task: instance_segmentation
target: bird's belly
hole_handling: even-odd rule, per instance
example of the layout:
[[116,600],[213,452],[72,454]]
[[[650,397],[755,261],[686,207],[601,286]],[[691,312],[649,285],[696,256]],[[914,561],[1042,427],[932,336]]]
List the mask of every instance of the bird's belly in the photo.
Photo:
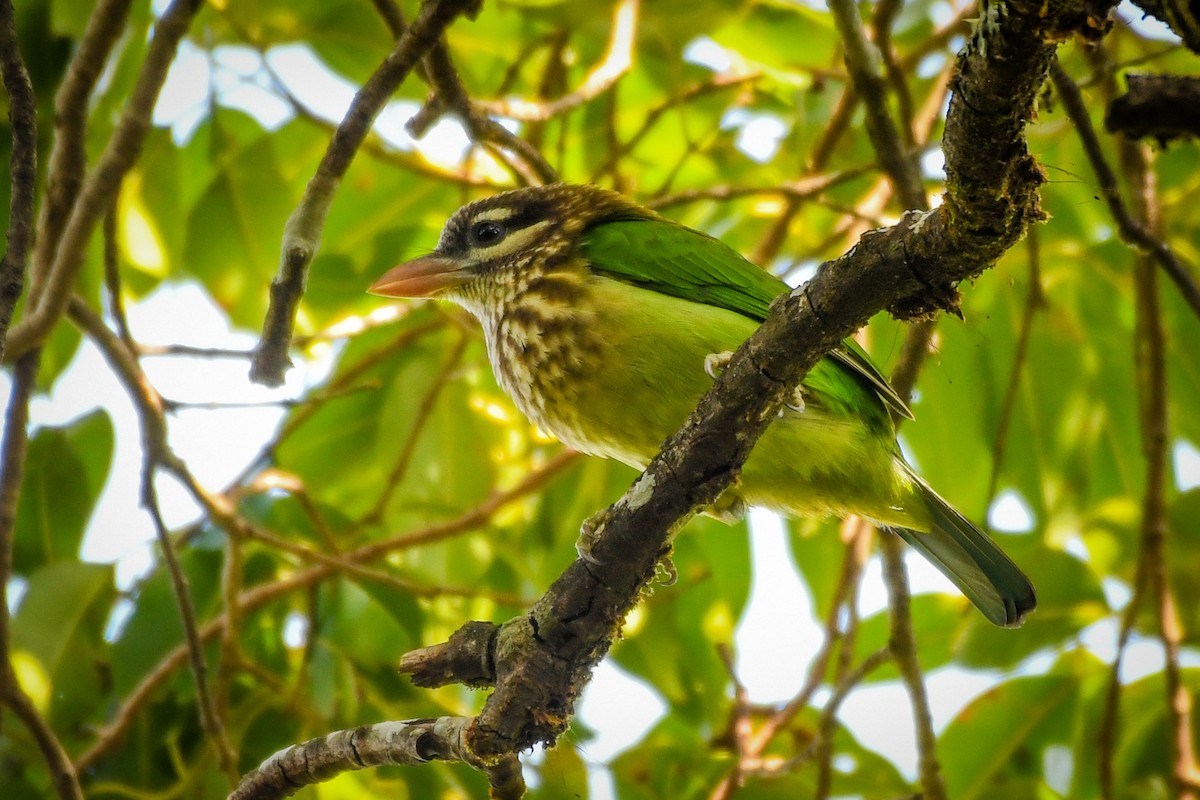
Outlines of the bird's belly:
[[[909,494],[887,445],[856,418],[834,414],[812,405],[802,412],[787,410],[767,428],[744,465],[740,480],[722,501],[739,500],[794,515],[815,515],[857,513],[885,522],[898,523],[906,519],[902,498]],[[703,368],[703,354],[679,360],[677,371],[643,374],[633,386],[627,381],[585,380],[580,403],[561,409],[548,405],[546,415],[538,424],[572,447],[589,454],[612,458],[641,469],[658,453],[665,439],[679,429],[711,383]]]
[[[603,279],[590,286],[589,306],[600,310],[578,317],[567,342],[547,337],[523,344],[525,354],[536,352],[544,357],[517,359],[522,365],[496,372],[520,410],[537,425],[577,450],[644,468],[671,434],[678,430],[713,382],[704,367],[707,355],[735,350],[756,328],[755,322],[723,309],[687,302]],[[741,483],[730,491],[747,502],[794,514],[861,513],[886,522],[895,517],[908,488],[899,484],[890,439],[871,430],[860,417],[811,403],[804,412],[787,411],[767,429],[743,469]],[[511,354],[494,353],[493,364],[513,361]]]

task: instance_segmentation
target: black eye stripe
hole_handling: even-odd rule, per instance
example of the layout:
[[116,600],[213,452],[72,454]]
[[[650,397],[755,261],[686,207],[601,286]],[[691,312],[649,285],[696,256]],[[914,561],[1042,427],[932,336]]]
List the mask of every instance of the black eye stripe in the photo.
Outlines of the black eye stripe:
[[442,247],[446,252],[487,248],[500,244],[513,234],[533,226],[550,221],[552,210],[545,202],[535,200],[500,206],[482,203],[477,207],[469,207],[462,210],[459,216],[444,232]]

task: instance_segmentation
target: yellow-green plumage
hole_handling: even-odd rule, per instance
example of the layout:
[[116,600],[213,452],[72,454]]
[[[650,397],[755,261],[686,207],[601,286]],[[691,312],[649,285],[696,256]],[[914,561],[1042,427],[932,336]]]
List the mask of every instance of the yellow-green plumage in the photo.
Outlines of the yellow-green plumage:
[[[443,296],[464,306],[481,321],[496,377],[524,414],[541,427],[581,451],[644,467],[695,406],[713,381],[705,367],[708,357],[732,351],[758,327],[772,298],[788,288],[712,238],[669,222],[611,192],[592,187],[560,184],[505,193],[464,207],[448,221],[435,254],[398,267],[371,287],[376,293],[397,296]],[[741,481],[720,500],[723,507],[740,500],[797,515],[859,513],[895,530],[951,578],[994,623],[1014,626],[1035,604],[1032,586],[995,544],[932,491],[901,458],[889,410],[906,415],[908,410],[858,348],[848,343],[815,366],[803,383],[802,409],[788,409],[766,430],[744,467]]]

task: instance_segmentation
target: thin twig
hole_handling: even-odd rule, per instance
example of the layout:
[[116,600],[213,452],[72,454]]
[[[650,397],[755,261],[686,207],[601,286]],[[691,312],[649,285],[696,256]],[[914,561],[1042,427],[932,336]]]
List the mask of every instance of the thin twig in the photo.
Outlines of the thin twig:
[[403,14],[394,0],[371,0],[372,4],[383,19],[394,41],[399,39],[406,27]]
[[[404,152],[386,143],[373,128],[360,144],[360,151],[389,165],[401,168],[421,176],[441,181],[449,181],[466,186],[490,188],[498,190],[506,187],[468,168],[460,167],[448,167],[432,163],[417,151]],[[293,93],[285,81],[270,65],[269,61],[263,56],[261,66],[273,89],[298,118],[331,135],[338,129],[336,123],[322,116]]]
[[[1140,546],[1146,553],[1147,579],[1157,618],[1159,637],[1163,643],[1166,717],[1168,721],[1172,795],[1180,800],[1196,800],[1200,791],[1200,770],[1193,742],[1192,727],[1193,700],[1181,677],[1180,656],[1183,634],[1168,565],[1166,497],[1168,478],[1169,441],[1166,360],[1166,337],[1155,267],[1149,254],[1138,254],[1134,261],[1134,275],[1136,318],[1134,352],[1138,391],[1142,448],[1146,464],[1146,480],[1143,495]],[[1120,145],[1121,166],[1133,186],[1139,223],[1152,232],[1161,224],[1157,188],[1147,144],[1125,140]]]
[[[918,748],[918,775],[924,798],[931,800],[945,800],[946,792],[936,752],[936,740],[924,677],[920,667],[911,614],[911,599],[902,545],[895,535],[888,533],[880,537],[885,579],[889,597],[890,636],[888,645],[910,697]],[[892,385],[906,401],[911,395],[920,371],[928,356],[936,326],[936,320],[930,319],[913,325],[909,330],[901,357],[892,376]]]
[[117,229],[117,210],[118,200],[116,196],[103,221],[103,245],[104,279],[110,315],[113,319],[117,334],[130,352],[137,355],[141,352],[131,333],[125,309],[122,282],[120,274],[118,238]]
[[523,183],[546,183],[558,180],[557,173],[534,146],[514,134],[487,114],[480,106],[470,99],[444,44],[438,41],[425,58],[426,72],[434,93],[430,99],[407,124],[408,131],[416,138],[422,137],[430,125],[445,112],[453,113],[464,123],[471,141],[489,150]]
[[545,121],[571,110],[595,98],[613,86],[628,70],[632,64],[635,41],[639,0],[620,0],[614,7],[612,29],[607,50],[603,59],[589,73],[581,85],[572,92],[550,101],[536,102],[515,99],[490,101],[482,101],[477,104],[488,113],[521,121]]
[[30,289],[30,297],[37,297],[52,265],[61,235],[86,173],[86,139],[89,98],[104,68],[111,50],[124,32],[132,0],[100,0],[91,15],[55,97],[54,146],[49,160],[45,199],[39,215]]
[[[335,397],[354,391],[358,379],[392,355],[420,338],[444,327],[447,321],[446,317],[440,317],[402,331],[392,340],[366,354],[352,365],[343,369],[327,382],[321,397]],[[233,481],[233,485],[241,484],[270,459],[280,445],[308,422],[324,404],[319,402],[311,403],[300,404],[297,411],[288,418],[274,438],[265,444],[256,457],[251,460],[244,471]]]
[[[738,759],[710,796],[710,800],[729,800],[745,773],[751,772],[773,740],[809,705],[816,690],[823,685],[834,649],[838,647],[839,661],[847,664],[845,671],[839,666],[837,680],[849,673],[847,651],[853,651],[852,626],[856,624],[856,614],[851,613],[856,602],[858,582],[867,553],[871,526],[859,517],[850,517],[843,523],[845,549],[839,578],[824,625],[823,641],[808,669],[804,684],[791,700],[768,717],[756,731],[748,733],[744,742],[738,741]],[[842,629],[841,620],[847,618],[847,629]]]
[[1114,800],[1117,796],[1115,788],[1115,755],[1120,733],[1120,699],[1122,688],[1120,676],[1124,657],[1144,601],[1148,572],[1147,550],[1139,546],[1131,597],[1123,613],[1116,643],[1116,654],[1110,667],[1106,685],[1104,701],[1096,735],[1098,780],[1101,800]]
[[807,175],[797,180],[771,186],[719,185],[681,191],[673,194],[658,196],[647,201],[646,205],[656,210],[706,200],[728,200],[763,195],[776,195],[798,204],[815,197],[831,188],[858,178],[877,168],[872,164],[832,173]]
[[[428,598],[445,597],[486,598],[507,605],[520,607],[528,604],[524,599],[511,593],[497,592],[478,587],[459,587],[440,585],[431,586],[404,579],[385,571],[367,566],[354,559],[354,554],[329,554],[275,535],[256,526],[247,524],[242,531],[244,537],[267,545],[276,551],[293,555],[309,564],[318,564],[332,568],[338,573],[391,588],[416,597]],[[237,606],[227,604],[230,609]]]
[[236,757],[227,737],[223,723],[216,711],[209,689],[206,664],[188,583],[180,565],[174,544],[162,518],[154,480],[158,468],[163,467],[178,477],[183,464],[169,447],[162,400],[143,372],[134,354],[117,335],[108,329],[101,318],[76,295],[68,307],[69,316],[93,341],[126,388],[137,411],[142,435],[143,457],[140,502],[151,517],[178,607],[196,688],[202,728],[211,740],[222,768],[233,783],[237,780]]
[[1042,287],[1040,267],[1041,251],[1036,226],[1029,231],[1026,240],[1029,267],[1028,286],[1019,327],[1012,366],[998,413],[992,449],[992,463],[987,493],[989,504],[995,499],[1008,441],[1008,432],[1015,410],[1019,387],[1025,368],[1034,320],[1036,313],[1046,307],[1046,298]]
[[1086,154],[1096,176],[1100,191],[1117,226],[1118,233],[1125,242],[1151,255],[1172,281],[1183,298],[1196,316],[1200,318],[1200,287],[1188,268],[1171,247],[1131,214],[1121,195],[1116,175],[1105,156],[1086,104],[1078,87],[1056,60],[1051,70],[1051,77],[1064,109],[1078,134]]
[[903,546],[896,536],[889,534],[880,537],[886,583],[889,595],[891,634],[888,645],[910,696],[918,747],[918,773],[923,795],[928,800],[946,800],[946,792],[936,754],[936,738],[934,734],[928,696],[919,664],[911,616],[911,600],[904,563]]
[[[568,62],[567,55],[571,32],[569,28],[563,27],[541,40],[535,39],[525,45],[523,54],[518,56],[510,65],[496,94],[501,95],[511,91],[511,87],[518,77],[520,69],[526,64],[532,49],[545,45],[549,51],[536,90],[537,102],[545,102],[556,96],[564,94],[568,89]],[[545,149],[545,136],[549,121],[533,120],[526,124],[523,137],[536,151],[541,152]],[[610,96],[610,101],[616,94],[615,90]],[[559,164],[563,163],[559,152]],[[563,144],[561,135],[558,143]],[[559,126],[561,131],[566,126]]]
[[912,95],[910,91],[906,73],[900,63],[892,42],[892,29],[903,5],[902,0],[882,0],[876,4],[871,21],[871,33],[870,38],[879,54],[884,70],[887,82],[896,98],[899,115],[898,130],[906,146],[911,148],[914,143],[913,132],[914,111]]
[[[344,563],[368,563],[394,552],[467,534],[485,525],[511,503],[539,491],[581,458],[575,451],[564,450],[530,473],[513,488],[493,494],[477,506],[450,520],[392,537],[385,541],[371,543],[344,554],[335,563],[321,563],[293,572],[284,578],[248,588],[240,594],[237,605],[239,613],[245,614],[291,592],[316,585],[341,573]],[[118,707],[112,718],[99,732],[93,745],[76,759],[76,768],[81,771],[91,768],[123,739],[139,713],[158,688],[187,662],[187,646],[179,645],[151,669]],[[198,628],[201,641],[209,641],[220,633],[228,622],[227,612]],[[328,560],[320,555],[312,555],[313,560]]]
[[736,671],[733,654],[728,644],[722,642],[717,644],[717,652],[734,687],[734,701],[727,735],[731,741],[734,751],[734,763],[730,771],[709,796],[709,800],[728,800],[742,781],[742,776],[748,765],[757,761],[757,754],[750,753],[750,741],[753,733],[751,707],[747,690]]
[[[887,83],[881,74],[882,59],[877,48],[868,41],[857,6],[846,0],[831,0],[830,7],[846,50],[846,59],[855,90],[866,107],[867,131],[880,162],[902,204],[907,208],[924,210],[929,207],[916,159],[908,155],[902,137],[887,105]],[[929,800],[946,800],[945,786],[941,777],[927,693],[918,660],[911,616],[911,599],[901,545],[894,536],[884,535],[880,540],[889,599],[890,638],[888,646],[908,691],[913,712],[919,756],[919,778],[924,796]],[[909,330],[905,350],[906,357],[899,366],[892,383],[903,398],[910,395],[918,372],[925,359],[936,323],[928,319]],[[829,771],[825,768],[818,788],[828,792]],[[916,123],[910,119],[908,136],[915,138],[921,134],[911,129]],[[880,13],[886,17],[889,13],[886,5]]]
[[48,267],[44,284],[31,287],[30,305],[21,320],[10,330],[9,357],[16,357],[42,342],[66,310],[74,291],[76,279],[83,264],[86,248],[97,223],[110,206],[123,177],[139,156],[145,137],[150,129],[153,109],[180,41],[187,30],[192,18],[203,4],[203,0],[174,0],[157,22],[139,75],[115,129],[101,157],[79,190],[54,252],[53,264]]
[[673,95],[648,111],[637,131],[618,148],[612,151],[608,159],[592,173],[591,181],[596,182],[602,175],[610,173],[619,161],[629,155],[667,112],[692,101],[726,89],[738,89],[750,86],[761,78],[761,74],[756,72],[745,74],[724,74],[716,75],[708,80],[689,87]]
[[[1139,405],[1139,427],[1147,466],[1137,564],[1130,599],[1122,615],[1115,660],[1111,666],[1097,738],[1097,761],[1100,793],[1103,800],[1113,800],[1117,795],[1115,757],[1120,737],[1119,722],[1122,685],[1120,679],[1123,658],[1142,609],[1148,600],[1153,601],[1165,655],[1164,677],[1172,768],[1169,780],[1178,797],[1194,799],[1200,788],[1200,773],[1191,739],[1191,697],[1181,688],[1178,659],[1179,623],[1167,567],[1165,504],[1167,445],[1168,441],[1166,393],[1165,338],[1156,278],[1149,261],[1150,255],[1145,250],[1134,259],[1135,309],[1136,316],[1134,353]],[[1115,175],[1104,159],[1077,87],[1060,69],[1053,76],[1072,122],[1076,124],[1099,180],[1107,186],[1105,197],[1148,235],[1156,235],[1161,224],[1158,195],[1147,149],[1138,143],[1117,139],[1120,165],[1132,190],[1133,212],[1123,206]],[[1107,48],[1093,48],[1089,53],[1101,90],[1108,102],[1117,94],[1114,68]]]
[[10,158],[11,194],[5,253],[0,264],[0,360],[4,356],[8,331],[15,309],[24,287],[30,247],[32,243],[35,190],[37,178],[37,122],[36,101],[30,79],[18,44],[12,0],[0,0],[0,75],[9,98],[9,118],[12,136]]
[[[221,525],[225,533],[225,557],[222,564],[220,579],[221,596],[226,610],[227,622],[219,638],[219,653],[216,678],[213,692],[214,716],[217,722],[230,718],[230,700],[234,682],[245,661],[240,641],[244,631],[244,620],[239,608],[237,601],[243,587],[244,559],[243,540],[240,527],[230,525]],[[235,785],[239,777],[235,759],[230,776]],[[223,736],[216,741],[225,741]]]
[[230,780],[230,786],[237,784],[237,758],[227,738],[224,724],[215,707],[209,686],[203,645],[197,629],[197,622],[188,580],[180,565],[174,544],[163,520],[154,483],[156,469],[153,454],[147,451],[142,470],[141,503],[151,516],[162,556],[169,576],[179,611],[196,689],[201,725],[216,751],[220,766]]
[[409,432],[384,483],[375,504],[362,518],[362,524],[373,524],[381,520],[389,502],[403,481],[420,438],[425,431],[425,425],[436,404],[437,399],[459,365],[469,340],[466,335],[461,335],[450,350],[412,417]]
[[[837,713],[848,694],[875,670],[892,660],[894,655],[888,647],[882,647],[869,655],[852,670],[842,677],[835,686],[834,690],[823,709],[817,726],[818,736],[809,749],[809,753],[818,760],[818,779],[816,789],[813,796],[815,800],[824,800],[828,798],[832,787],[833,759],[833,742],[836,731]],[[801,760],[808,754],[801,754]]]
[[901,71],[906,74],[913,74],[923,59],[935,51],[944,49],[955,36],[964,36],[971,32],[971,25],[978,17],[978,7],[976,2],[969,2],[957,7],[953,16],[940,27],[933,31],[931,35],[920,41],[913,50],[900,57],[899,64]]
[[904,208],[922,208],[926,206],[925,194],[915,160],[909,157],[898,127],[892,118],[887,103],[887,83],[882,75],[882,59],[877,48],[868,41],[857,5],[849,0],[831,0],[829,6],[844,46],[846,59],[856,93],[862,100],[866,109],[866,129],[881,166],[891,179]]
[[319,390],[297,398],[283,398],[276,400],[231,402],[215,401],[182,401],[166,398],[160,399],[165,413],[173,413],[186,409],[194,409],[211,411],[239,409],[278,408],[284,409],[318,407],[331,400],[379,390],[381,384],[377,381],[366,381],[362,383],[336,390]]
[[[29,403],[35,387],[41,352],[35,349],[17,359],[0,449],[0,588],[7,587],[12,576],[16,516],[23,479],[28,439]],[[53,730],[18,681],[12,662],[10,612],[7,602],[0,602],[0,705],[7,705],[31,733],[41,751],[55,789],[61,800],[83,800],[77,772]]]
[[334,134],[314,175],[307,185],[302,199],[285,224],[278,272],[270,287],[270,303],[250,371],[251,380],[269,386],[281,385],[290,362],[288,351],[301,298],[304,292],[309,267],[319,247],[324,222],[340,181],[368,133],[375,118],[389,100],[394,91],[459,14],[471,14],[478,10],[480,0],[430,0],[423,3],[416,19],[399,40],[393,50],[359,90]]
[[[544,159],[538,149],[532,146],[489,117],[471,101],[451,60],[444,40],[438,40],[430,50],[423,63],[418,65],[419,75],[434,89],[434,94],[408,125],[411,134],[419,138],[424,129],[445,111],[453,112],[462,119],[473,142],[487,147],[517,176],[530,183],[530,177],[536,177],[541,182],[551,182],[557,179],[557,174]],[[405,30],[403,14],[393,0],[372,0],[394,39],[399,39]],[[510,156],[510,152],[519,158],[516,162]]]

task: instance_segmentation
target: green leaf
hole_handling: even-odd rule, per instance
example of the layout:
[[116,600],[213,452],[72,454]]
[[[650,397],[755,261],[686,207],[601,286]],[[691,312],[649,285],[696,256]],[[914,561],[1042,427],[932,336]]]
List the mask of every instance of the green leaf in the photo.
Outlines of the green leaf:
[[571,746],[563,745],[546,750],[543,760],[537,767],[537,772],[540,777],[539,786],[527,795],[532,800],[577,800],[588,797],[587,765],[580,751]]
[[16,518],[13,566],[17,573],[29,574],[47,563],[72,561],[78,558],[81,540],[107,477],[113,449],[112,421],[104,411],[97,410],[62,428],[47,427],[39,430],[30,443],[26,461],[26,472]]
[[116,596],[112,566],[67,561],[46,565],[29,575],[24,593],[12,622],[12,645],[14,652],[27,654],[36,660],[51,692],[43,699],[48,702],[52,724],[73,725],[85,720],[101,701],[107,682],[105,667],[108,656],[103,636],[105,624]]
[[280,253],[279,238],[286,220],[299,197],[299,189],[286,180],[276,154],[276,136],[268,136],[258,123],[236,112],[220,110],[209,119],[209,136],[194,138],[189,149],[207,146],[216,168],[208,184],[188,212],[182,263],[190,274],[201,280],[234,323],[256,329],[265,311],[266,288],[277,267]]
[[[395,601],[404,595],[375,586],[363,587],[350,583],[342,583],[329,589],[322,597],[321,630],[313,633],[341,656],[357,666],[368,668],[378,665],[394,666],[399,656],[415,645],[414,639],[395,618],[404,608],[379,602],[375,598]],[[410,606],[407,624],[415,624],[414,614],[415,606]],[[406,602],[412,604],[412,598],[407,596]]]
[[699,728],[677,715],[671,713],[651,730],[638,746],[627,750],[614,759],[611,766],[620,797],[635,800],[651,800],[655,798],[674,798],[689,800],[707,797],[722,775],[732,767],[732,758],[729,753],[716,752],[708,746]]
[[809,591],[816,620],[826,620],[832,610],[832,604],[840,579],[846,549],[838,533],[839,522],[832,520],[786,520],[793,557]]
[[[1123,688],[1121,700],[1120,737],[1114,761],[1114,773],[1118,785],[1125,787],[1131,796],[1147,796],[1153,785],[1162,781],[1172,770],[1171,754],[1174,747],[1172,741],[1175,735],[1166,708],[1167,697],[1164,672],[1159,671]],[[1200,690],[1200,668],[1184,668],[1181,672],[1181,690],[1194,698]],[[1200,725],[1193,713],[1191,734],[1193,743],[1200,734]]]
[[[963,598],[942,594],[920,594],[912,597],[911,615],[914,638],[918,644],[920,667],[927,673],[952,661],[956,646],[968,624],[978,612]],[[855,663],[859,663],[872,653],[887,646],[891,632],[889,609],[884,609],[860,621],[855,639]],[[864,683],[896,680],[900,676],[894,664],[889,662],[867,676]]]
[[[134,608],[112,643],[112,685],[116,695],[124,696],[134,688],[160,659],[184,641],[178,602],[165,569],[161,565],[132,591]],[[222,558],[218,551],[192,547],[179,553],[180,564],[190,591],[193,605],[199,618],[206,619],[208,610],[218,595]],[[187,691],[195,690],[190,682],[184,681]]]
[[[1070,716],[1078,697],[1078,680],[1071,675],[1043,675],[1009,680],[988,691],[967,706],[946,728],[938,738],[938,749],[948,797],[958,800],[972,800],[983,796],[991,787],[1005,786],[1020,761],[1037,758],[1037,750],[1029,751],[1030,744],[1045,726],[1055,724],[1054,718]],[[970,741],[971,747],[960,746]]]
[[1175,604],[1185,635],[1185,642],[1193,644],[1200,640],[1200,586],[1193,576],[1200,574],[1200,488],[1195,488],[1176,497],[1168,509],[1169,530],[1167,555],[1170,572],[1171,585],[1175,594]]

